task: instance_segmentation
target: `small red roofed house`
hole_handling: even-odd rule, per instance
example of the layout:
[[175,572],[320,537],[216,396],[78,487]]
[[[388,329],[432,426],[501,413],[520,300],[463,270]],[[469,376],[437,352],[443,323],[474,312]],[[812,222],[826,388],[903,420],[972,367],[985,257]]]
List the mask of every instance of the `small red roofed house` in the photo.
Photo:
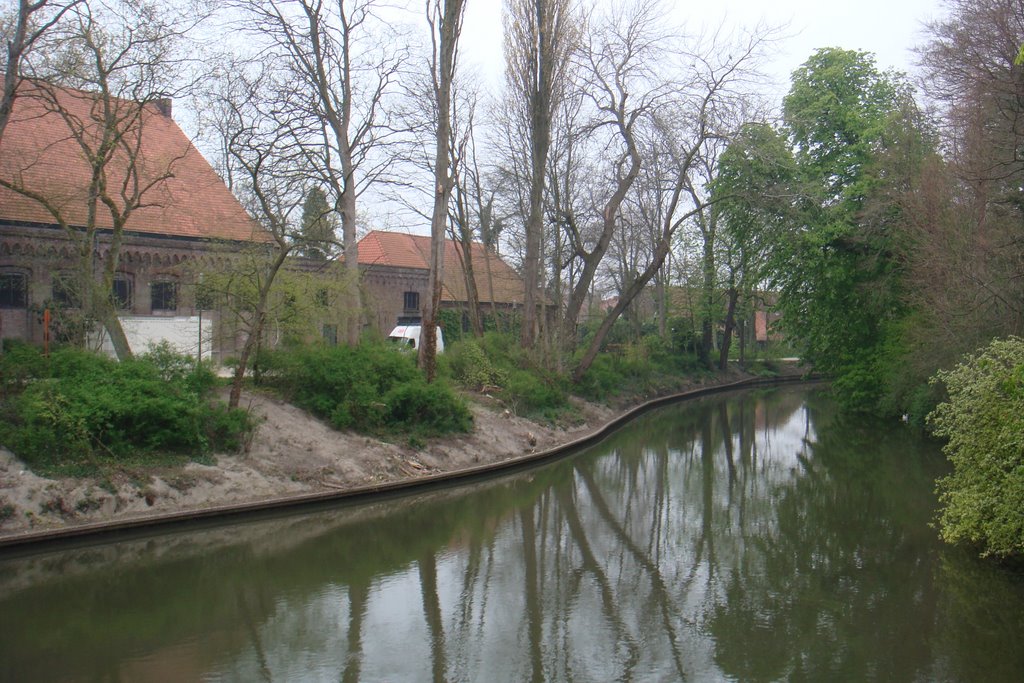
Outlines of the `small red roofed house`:
[[[430,244],[430,237],[374,230],[367,234],[358,244],[359,260],[368,307],[373,310],[376,319],[369,321],[385,336],[398,322],[420,316],[423,299],[427,294]],[[518,273],[493,252],[488,250],[480,243],[473,243],[471,256],[481,312],[509,312],[523,304],[524,284]],[[452,240],[446,240],[441,307],[465,311],[468,301],[462,244]]]
[[268,239],[171,117],[171,101],[163,100],[145,105],[27,80],[20,85],[13,112],[0,144],[0,337],[40,343],[44,335],[42,311],[48,308],[75,308],[75,296],[67,286],[82,269],[83,237],[92,227],[96,243],[85,249],[98,264],[109,255],[115,233],[111,212],[102,204],[90,219],[89,187],[94,172],[86,158],[99,147],[100,123],[104,103],[118,115],[136,118],[123,145],[103,168],[109,193],[120,210],[138,188],[143,188],[137,205],[123,226],[113,287],[120,317],[134,352],[145,351],[145,342],[166,339],[193,355],[201,348],[203,356],[217,358],[234,350],[234,338],[213,338],[215,312],[205,312],[206,320],[200,318],[192,265],[201,261],[205,268],[217,268],[226,254],[243,246]]

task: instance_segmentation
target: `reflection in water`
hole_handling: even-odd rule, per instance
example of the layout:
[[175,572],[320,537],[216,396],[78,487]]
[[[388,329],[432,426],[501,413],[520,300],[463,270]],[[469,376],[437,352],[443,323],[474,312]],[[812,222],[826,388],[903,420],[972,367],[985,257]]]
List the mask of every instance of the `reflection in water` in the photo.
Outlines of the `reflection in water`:
[[592,451],[536,470],[460,489],[261,522],[0,561],[0,680],[421,681],[707,680],[1016,680],[1024,661],[1015,640],[1023,628],[1024,587],[1019,580],[939,545],[929,524],[934,514],[933,481],[946,467],[934,448],[903,427],[840,418],[818,390],[786,389],[676,406],[646,415]]

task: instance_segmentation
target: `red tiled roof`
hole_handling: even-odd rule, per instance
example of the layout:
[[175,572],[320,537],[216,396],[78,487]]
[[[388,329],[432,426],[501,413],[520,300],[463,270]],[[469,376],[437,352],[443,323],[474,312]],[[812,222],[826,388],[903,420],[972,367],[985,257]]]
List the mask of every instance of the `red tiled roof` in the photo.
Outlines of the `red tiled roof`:
[[[172,177],[161,180],[143,196],[144,205],[132,213],[125,227],[127,231],[154,235],[246,241],[265,241],[267,237],[171,118],[159,111],[155,105],[147,105],[142,115],[143,142],[138,166],[142,183],[150,183],[169,171]],[[61,115],[48,110],[41,97],[41,85],[24,80],[0,146],[0,177],[21,183],[23,187],[41,194],[60,208],[69,225],[83,227],[88,223],[86,195],[91,172],[81,149]],[[55,219],[39,202],[0,187],[0,220],[53,224]],[[56,97],[59,107],[86,125],[87,133],[95,134],[99,131],[90,112],[97,98],[89,93],[68,89],[56,89]],[[128,163],[125,154],[117,154],[107,165],[108,185],[116,198],[119,194],[116,189],[127,177]],[[113,225],[109,213],[101,204],[95,227],[110,229]],[[124,100],[113,100],[114,107],[138,106]]]
[[[425,270],[429,270],[430,237],[426,236],[411,235],[381,231],[371,231],[358,243],[359,264],[366,266],[381,265]],[[480,302],[522,303],[524,296],[524,285],[520,276],[497,255],[489,251],[480,243],[474,241],[472,251],[475,278]],[[446,242],[444,276],[442,300],[460,302],[468,300],[464,278],[461,244],[449,239]]]

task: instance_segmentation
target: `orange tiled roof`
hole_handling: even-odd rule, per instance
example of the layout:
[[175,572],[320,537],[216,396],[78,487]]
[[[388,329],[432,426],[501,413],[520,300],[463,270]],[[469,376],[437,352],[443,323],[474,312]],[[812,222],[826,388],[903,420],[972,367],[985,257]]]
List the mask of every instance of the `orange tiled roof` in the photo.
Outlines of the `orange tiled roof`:
[[[141,148],[140,181],[147,184],[169,171],[173,176],[160,181],[144,195],[144,205],[132,213],[125,227],[127,231],[154,235],[246,241],[268,239],[169,115],[165,115],[154,105],[147,105],[142,115],[143,142]],[[86,195],[91,172],[81,149],[61,115],[48,110],[40,96],[42,86],[31,81],[23,81],[0,146],[0,177],[19,182],[26,188],[41,194],[60,208],[70,225],[84,227],[88,221]],[[57,221],[39,202],[0,187],[0,220],[52,224]],[[91,109],[96,97],[89,93],[68,89],[56,89],[56,99],[60,108],[86,124],[86,134],[96,134],[99,126],[92,124]],[[117,154],[107,165],[108,186],[113,186],[113,196],[118,197],[117,187],[127,177],[128,163],[125,154]],[[101,204],[96,224],[100,228],[112,228],[112,222],[108,211]],[[125,100],[113,100],[114,107],[137,106]]]
[[[381,265],[425,270],[429,269],[430,238],[426,236],[411,235],[381,231],[371,231],[359,243],[359,264],[366,266]],[[489,251],[480,243],[474,241],[472,251],[475,276],[480,302],[522,303],[524,296],[524,285],[520,276],[497,255]],[[450,239],[446,241],[444,277],[442,296],[443,301],[459,302],[468,300],[463,273],[462,245]]]

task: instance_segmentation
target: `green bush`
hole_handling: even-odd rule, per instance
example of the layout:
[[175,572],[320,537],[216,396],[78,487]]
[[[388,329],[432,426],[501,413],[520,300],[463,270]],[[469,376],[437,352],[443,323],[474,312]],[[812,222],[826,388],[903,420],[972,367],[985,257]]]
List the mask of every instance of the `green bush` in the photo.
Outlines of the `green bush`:
[[389,427],[426,436],[437,435],[454,432],[468,432],[472,426],[472,417],[465,405],[452,391],[448,386],[438,382],[429,384],[423,383],[405,384],[396,386],[385,396],[384,403],[387,407],[387,415]]
[[667,341],[656,335],[650,335],[635,343],[621,345],[612,352],[608,351],[601,353],[574,388],[579,395],[590,400],[604,401],[617,396],[639,397],[670,392],[679,388],[683,382],[699,372],[697,356],[683,349],[672,340]]
[[40,354],[36,348],[18,340],[7,339],[2,341],[3,347],[3,352],[0,356],[0,400],[20,393],[31,379],[42,376],[46,371],[46,359]]
[[539,415],[552,420],[568,405],[567,396],[558,379],[546,373],[531,372],[524,370],[513,370],[509,374],[502,396],[510,403],[517,414],[532,415]]
[[517,414],[541,416],[548,419],[555,419],[560,412],[568,408],[568,396],[565,389],[566,379],[539,366],[533,359],[530,352],[520,346],[518,340],[511,334],[488,332],[480,339],[472,340],[468,339],[453,345],[446,354],[446,363],[453,379],[467,388],[478,391],[487,386]]
[[1024,558],[1024,339],[1011,338],[994,341],[977,355],[969,356],[952,370],[938,373],[934,381],[944,383],[949,399],[938,405],[927,419],[935,434],[948,440],[944,450],[953,465],[953,473],[939,481],[938,488],[942,505],[939,521],[942,538],[951,543],[966,542],[976,546],[983,556]]
[[35,469],[56,472],[101,460],[121,460],[145,453],[182,453],[200,456],[212,450],[237,446],[240,436],[251,427],[244,411],[230,411],[209,401],[215,379],[209,370],[162,347],[156,355],[120,362],[81,350],[65,349],[54,352],[47,362],[34,350],[24,356],[33,375],[18,394],[4,401],[5,419],[0,427],[0,440]]
[[489,386],[503,387],[507,381],[507,371],[497,367],[487,356],[480,344],[472,340],[467,340],[455,344],[444,354],[452,379],[466,387],[475,390],[480,390],[484,387]]
[[617,394],[621,391],[627,380],[616,359],[608,354],[599,354],[578,383],[574,386],[574,390],[581,396],[589,400],[603,401]]
[[316,345],[269,352],[263,358],[266,382],[282,391],[297,405],[328,421],[337,429],[351,429],[366,433],[410,432],[428,435],[469,431],[472,416],[464,403],[440,380],[429,386],[415,364],[415,356],[389,345],[365,343],[355,348]]

